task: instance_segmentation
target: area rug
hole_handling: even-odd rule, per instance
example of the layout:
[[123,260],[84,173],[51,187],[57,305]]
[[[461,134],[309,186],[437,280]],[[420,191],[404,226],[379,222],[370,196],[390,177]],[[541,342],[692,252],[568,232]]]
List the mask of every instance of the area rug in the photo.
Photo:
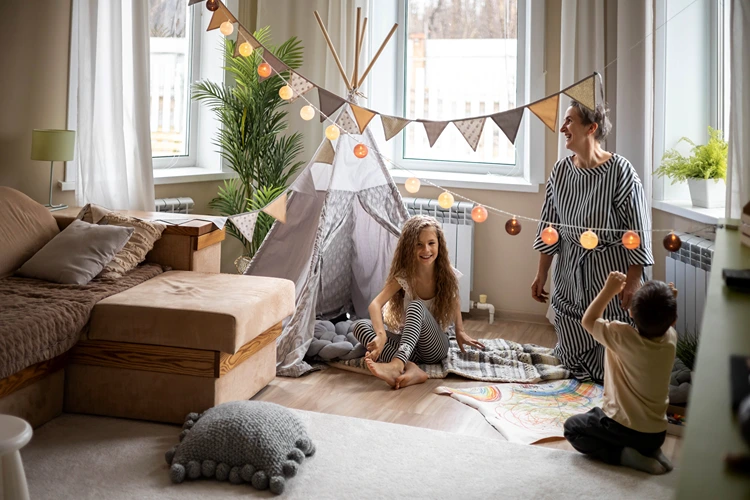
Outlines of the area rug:
[[[451,338],[448,356],[439,364],[420,364],[420,368],[427,373],[428,378],[441,379],[452,373],[469,379],[490,382],[507,382],[536,383],[544,381],[566,379],[570,378],[570,373],[552,353],[553,349],[532,344],[522,344],[502,339],[479,339],[485,346],[484,350],[469,348],[462,354],[455,340]],[[352,360],[328,362],[334,367],[359,373],[371,375],[364,362],[364,358],[357,358]]]
[[601,385],[590,383],[581,383],[574,379],[537,384],[502,384],[462,389],[440,386],[433,391],[439,394],[448,394],[453,398],[479,411],[492,426],[496,429],[510,442],[529,444],[548,438],[563,437],[563,426],[566,419],[573,415],[586,412],[602,403],[603,389]]
[[[325,414],[298,411],[317,447],[317,453],[302,464],[296,477],[289,479],[281,499],[346,499],[350,498],[479,499],[501,498],[570,499],[666,499],[672,497],[677,477],[676,471],[664,476],[651,476],[628,469],[596,462],[576,453],[413,427]],[[212,480],[198,480],[175,484],[170,483],[164,452],[177,442],[181,427],[121,419],[65,414],[36,430],[31,442],[22,451],[31,497],[38,500],[51,499],[161,500],[165,499],[274,498],[270,492],[259,492],[246,484],[238,485]]]

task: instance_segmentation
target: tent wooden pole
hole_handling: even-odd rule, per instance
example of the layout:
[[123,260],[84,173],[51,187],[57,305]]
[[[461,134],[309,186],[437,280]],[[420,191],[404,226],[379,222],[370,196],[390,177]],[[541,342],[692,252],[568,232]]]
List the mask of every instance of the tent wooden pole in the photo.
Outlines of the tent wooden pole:
[[366,31],[366,27],[368,22],[368,18],[366,16],[363,20],[362,29],[361,28],[361,33],[358,37],[359,43],[359,48],[357,56],[357,60],[361,60],[361,55],[363,51],[364,45],[364,40]]
[[357,88],[357,84],[359,61],[360,47],[359,36],[361,20],[361,7],[357,7],[356,14],[355,44],[354,63],[354,68],[352,77],[351,82],[351,86],[356,89]]
[[352,88],[336,51],[332,43],[328,33],[317,11],[314,11],[314,14],[326,41],[337,65],[341,75],[345,83],[348,90],[351,92]]
[[362,84],[367,75],[368,75],[374,64],[384,49],[386,45],[392,36],[395,32],[398,26],[396,22],[376,53],[373,59],[367,67],[361,78],[359,80],[357,86],[358,87]]

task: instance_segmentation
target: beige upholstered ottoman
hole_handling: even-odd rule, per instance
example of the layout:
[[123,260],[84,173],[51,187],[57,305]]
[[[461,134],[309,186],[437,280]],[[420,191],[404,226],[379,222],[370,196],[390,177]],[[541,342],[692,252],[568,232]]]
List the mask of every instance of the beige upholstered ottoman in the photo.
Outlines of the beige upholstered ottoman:
[[124,292],[103,300],[94,307],[87,340],[80,341],[72,351],[65,381],[65,411],[178,423],[190,412],[200,412],[223,402],[250,398],[275,377],[276,339],[281,331],[281,321],[294,311],[295,285],[289,280],[249,276],[172,271],[168,272]]

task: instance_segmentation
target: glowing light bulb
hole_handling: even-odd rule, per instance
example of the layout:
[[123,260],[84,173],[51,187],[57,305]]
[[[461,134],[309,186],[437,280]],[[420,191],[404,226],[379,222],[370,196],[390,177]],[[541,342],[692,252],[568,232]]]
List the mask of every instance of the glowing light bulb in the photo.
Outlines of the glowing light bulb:
[[360,143],[354,147],[354,154],[356,157],[361,159],[366,157],[368,153],[368,148],[364,144]]
[[478,205],[472,209],[471,216],[474,222],[479,223],[486,221],[488,216],[488,212],[485,207],[481,206],[482,205]]
[[315,111],[313,107],[309,105],[305,105],[307,106],[302,107],[300,111],[300,115],[303,120],[308,121],[313,119],[315,115]]
[[287,85],[285,85],[281,87],[279,91],[279,95],[282,99],[287,100],[291,99],[293,96],[293,91],[291,87]]
[[267,63],[264,62],[259,65],[257,70],[259,75],[260,76],[264,78],[270,77],[271,73],[271,66]]
[[218,1],[216,0],[207,0],[206,4],[206,8],[210,11],[214,12],[214,11],[218,10],[219,6]]
[[410,193],[417,193],[421,187],[421,183],[419,179],[415,177],[409,177],[405,182],[405,189]]
[[595,248],[598,244],[598,237],[592,230],[588,230],[581,234],[580,238],[580,242],[583,247],[590,250]]
[[328,139],[332,141],[338,139],[340,135],[340,129],[335,124],[328,126],[325,131],[325,134]]
[[553,228],[552,226],[548,226],[547,228],[542,231],[541,238],[543,242],[547,245],[553,245],[558,242],[559,238],[558,231]]
[[516,235],[521,232],[522,226],[518,220],[514,217],[507,221],[505,225],[505,229],[508,234],[512,235]]
[[637,249],[640,245],[641,240],[639,235],[633,231],[628,231],[623,235],[622,240],[623,246],[628,249],[631,250]]
[[247,57],[251,55],[253,51],[252,47],[249,42],[243,42],[239,47],[239,52],[242,56]]
[[663,240],[663,244],[665,249],[671,252],[677,252],[681,247],[682,242],[680,238],[673,232],[668,233]]
[[441,208],[447,209],[451,208],[454,203],[454,198],[452,194],[446,191],[439,195],[438,199],[438,203]]
[[223,35],[228,36],[232,34],[234,30],[234,26],[231,22],[227,20],[220,25],[220,31]]

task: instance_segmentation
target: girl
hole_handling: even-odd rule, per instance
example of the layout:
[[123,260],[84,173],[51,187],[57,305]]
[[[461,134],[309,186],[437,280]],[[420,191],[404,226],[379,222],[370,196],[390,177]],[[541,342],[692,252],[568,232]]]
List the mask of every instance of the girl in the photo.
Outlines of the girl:
[[[382,291],[372,302],[368,308],[371,320],[359,320],[354,327],[354,335],[368,350],[365,361],[370,371],[396,389],[425,382],[428,376],[415,363],[438,363],[447,356],[449,347],[448,326],[455,322],[456,338],[459,347],[464,353],[464,345],[480,348],[485,346],[464,333],[458,296],[458,280],[450,264],[444,235],[436,219],[425,216],[414,216],[405,223],[393,257],[389,275]],[[387,337],[385,326],[396,334]],[[382,310],[385,305],[385,321],[384,325]]]

